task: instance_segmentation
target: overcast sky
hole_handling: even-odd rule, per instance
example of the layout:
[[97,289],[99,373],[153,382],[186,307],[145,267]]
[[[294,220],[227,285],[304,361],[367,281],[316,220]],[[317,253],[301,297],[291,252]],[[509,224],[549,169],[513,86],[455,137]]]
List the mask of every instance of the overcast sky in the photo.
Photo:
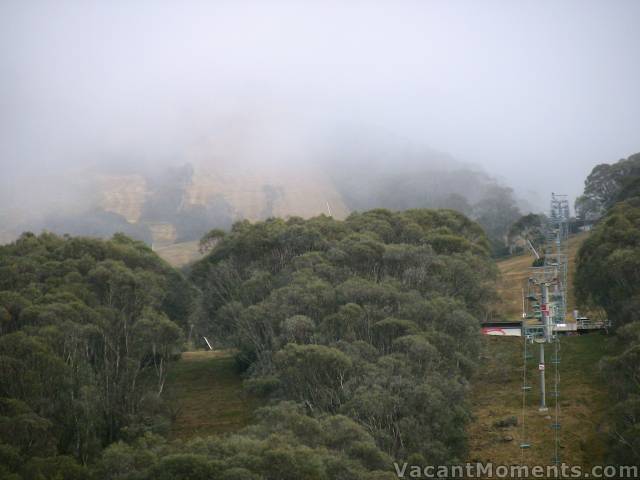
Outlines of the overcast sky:
[[596,163],[610,162],[640,151],[640,0],[466,1],[301,0],[291,1],[126,1],[118,2],[1,0],[0,9],[0,173],[6,181],[17,173],[54,170],[116,151],[149,162],[164,155],[178,162],[188,143],[233,115],[255,115],[276,120],[284,132],[358,125],[389,133],[449,154],[462,161],[477,164],[519,190],[540,191],[545,206],[549,191],[579,194],[585,176]]

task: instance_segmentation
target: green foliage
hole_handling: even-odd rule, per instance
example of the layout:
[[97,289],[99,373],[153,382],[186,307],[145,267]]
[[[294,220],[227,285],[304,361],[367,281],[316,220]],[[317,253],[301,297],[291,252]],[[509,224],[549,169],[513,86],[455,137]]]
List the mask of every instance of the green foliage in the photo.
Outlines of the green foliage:
[[287,396],[299,401],[305,401],[309,404],[324,411],[336,411],[343,401],[342,394],[352,366],[351,359],[346,355],[337,349],[320,345],[303,345],[289,344],[284,348],[277,352],[274,359],[277,372]]
[[635,197],[640,197],[640,174],[636,176],[631,176],[624,179],[621,183],[621,188],[618,194],[617,198],[617,202],[621,202]]
[[576,290],[580,300],[593,303],[605,309],[610,319],[618,326],[639,320],[640,290],[640,196],[615,205],[583,244],[578,254],[576,276]]
[[523,216],[510,226],[507,241],[511,254],[518,253],[527,250],[527,241],[531,242],[535,249],[539,249],[544,245],[545,241],[544,225],[545,219],[543,215],[535,214],[529,214]]
[[217,242],[224,238],[226,234],[225,230],[219,229],[213,229],[207,233],[200,239],[199,244],[199,250],[201,253],[205,253],[215,246]]
[[184,454],[175,454],[169,455],[161,459],[150,471],[149,477],[158,480],[209,480],[213,475],[215,471],[213,467],[204,455]]
[[[150,392],[157,396],[162,391],[167,363],[181,348],[184,328],[188,326],[193,300],[192,289],[184,278],[161,260],[145,245],[118,234],[109,241],[82,238],[60,237],[46,233],[39,236],[27,233],[12,244],[0,247],[0,443],[28,461],[11,468],[25,478],[87,478],[88,472],[74,462],[86,462],[96,457],[104,445],[136,430],[146,414],[144,410]],[[157,378],[155,389],[145,378]]]
[[603,359],[601,363],[602,374],[607,378],[611,391],[614,405],[610,412],[612,436],[613,440],[609,454],[610,460],[619,464],[638,464],[640,460],[640,437],[638,433],[640,429],[640,321],[634,321],[617,330],[617,354]]
[[[391,461],[419,456],[440,463],[459,461],[465,453],[465,426],[469,418],[464,396],[479,353],[478,317],[488,312],[496,270],[490,259],[490,245],[481,227],[456,211],[413,210],[397,213],[379,209],[351,215],[345,222],[322,216],[306,220],[298,218],[236,223],[226,235],[213,230],[202,242],[211,252],[192,268],[191,277],[201,294],[142,244],[119,234],[109,241],[26,234],[13,244],[0,248],[0,455],[3,465],[0,475],[18,478],[97,478],[127,480],[222,478],[227,479],[389,479]],[[240,433],[225,437],[169,442],[155,433],[167,430],[162,397],[169,361],[179,352],[186,332],[207,335],[218,344],[237,348],[239,364],[245,367],[248,388],[270,398],[272,405],[259,411],[253,424]]]
[[474,211],[473,215],[477,222],[482,225],[488,236],[491,240],[492,248],[494,255],[499,256],[503,255],[505,252],[507,236],[511,226],[521,215],[513,197],[513,193],[512,189],[498,185],[493,185],[488,188],[482,197],[474,207]]
[[[581,301],[604,310],[616,330],[616,353],[601,362],[601,369],[611,389],[613,406],[610,412],[611,430],[610,461],[620,464],[640,464],[640,235],[640,196],[634,196],[637,180],[640,176],[640,155],[636,154],[625,161],[612,165],[599,165],[586,181],[590,191],[602,209],[611,206],[578,252],[575,282],[578,296]],[[625,200],[610,206],[617,197]]]
[[341,415],[320,415],[312,417],[305,414],[302,406],[287,401],[278,405],[261,409],[257,413],[257,422],[240,433],[225,437],[199,438],[185,443],[177,441],[169,443],[163,438],[151,435],[142,436],[130,444],[114,443],[105,450],[94,470],[97,476],[106,480],[196,479],[200,478],[290,480],[305,479],[331,480],[339,478],[362,480],[373,478],[385,478],[384,472],[389,470],[391,459],[379,450],[370,434],[353,420]]
[[57,456],[43,458],[39,457],[35,457],[29,460],[24,467],[22,477],[25,480],[91,480],[89,469],[80,465],[71,456]]
[[19,400],[10,398],[1,398],[0,403],[0,439],[8,448],[10,444],[18,455],[31,456],[35,455],[42,456],[55,454],[55,439],[53,431],[53,423],[37,414],[25,403]]
[[[354,445],[350,451],[357,458],[368,459],[370,468],[381,468],[383,457],[407,458],[413,454],[447,463],[465,455],[464,429],[469,416],[463,398],[479,352],[478,316],[484,315],[493,298],[494,266],[489,257],[490,247],[482,228],[461,214],[450,210],[411,210],[397,213],[379,209],[352,215],[342,222],[323,216],[310,219],[272,219],[259,223],[238,222],[225,237],[220,237],[208,256],[192,267],[192,278],[203,292],[201,309],[209,320],[202,326],[218,343],[238,348],[240,361],[248,368],[250,389],[268,394],[276,401],[292,400],[304,406],[310,418],[302,423],[309,426],[320,417],[337,421],[342,414],[358,422],[376,442]],[[329,468],[338,477],[350,478],[348,464],[320,464],[303,474],[310,478],[324,478]],[[273,465],[283,464],[295,470],[297,453],[288,447],[273,457]],[[310,433],[309,442],[318,437],[318,433]],[[255,428],[264,428],[264,417]]]
[[582,220],[589,221],[597,220],[607,212],[615,203],[632,197],[637,189],[637,180],[640,175],[640,154],[635,154],[626,159],[622,159],[613,164],[600,164],[595,166],[585,181],[584,193],[575,201],[576,216]]
[[[395,168],[389,170],[387,165],[394,165],[388,160],[396,153],[375,151],[360,152],[354,151],[349,154],[349,165],[345,165],[340,156],[341,163],[330,170],[338,190],[350,211],[360,211],[382,207],[395,212],[410,209],[450,209],[474,219],[481,225],[488,236],[494,255],[507,254],[505,242],[509,227],[520,215],[512,189],[502,185],[482,172],[462,167],[452,168],[433,167],[434,162],[424,161],[424,156],[403,152],[402,163],[404,167],[402,173]],[[452,165],[451,159],[446,159],[445,164]]]

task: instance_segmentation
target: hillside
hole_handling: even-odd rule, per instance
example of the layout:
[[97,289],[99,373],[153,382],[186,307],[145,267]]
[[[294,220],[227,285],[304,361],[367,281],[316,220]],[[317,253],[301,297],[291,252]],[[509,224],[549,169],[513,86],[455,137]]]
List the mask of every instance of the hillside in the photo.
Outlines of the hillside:
[[[474,380],[470,397],[474,419],[468,428],[469,442],[469,460],[502,464],[550,464],[554,454],[554,431],[551,427],[555,407],[553,398],[548,399],[550,419],[538,412],[539,398],[539,373],[537,369],[537,356],[527,361],[527,376],[533,388],[527,396],[525,412],[525,430],[524,441],[531,444],[531,449],[521,451],[520,446],[523,440],[522,424],[523,416],[521,387],[523,370],[522,339],[515,337],[484,337],[485,348],[480,371]],[[606,386],[598,375],[598,362],[607,352],[608,338],[598,334],[563,338],[560,371],[561,377],[560,396],[560,459],[570,464],[587,466],[603,463],[607,439],[604,415],[608,405],[608,394]],[[499,428],[495,423],[513,416],[517,417],[517,426]],[[547,391],[553,390],[553,374],[547,376]]]
[[403,138],[372,132],[351,131],[309,142],[279,128],[272,121],[260,121],[256,124],[244,119],[224,125],[210,135],[185,145],[177,157],[146,162],[124,159],[113,165],[98,163],[79,169],[58,172],[61,178],[53,192],[28,183],[38,194],[29,196],[28,202],[15,195],[7,197],[5,208],[0,213],[0,243],[9,242],[25,231],[50,231],[55,233],[108,238],[118,231],[151,245],[169,262],[178,267],[196,259],[192,244],[212,228],[228,229],[237,220],[259,221],[272,217],[311,217],[324,214],[343,220],[351,213],[380,207],[398,211],[414,208],[450,208],[477,219],[484,227],[492,242],[504,235],[509,224],[519,216],[516,205],[521,204],[511,189],[482,170],[425,147],[408,144]]
[[[469,428],[469,459],[502,463],[518,463],[523,459],[519,446],[522,435],[522,344],[520,339],[485,337],[481,369],[474,381],[470,398],[475,419]],[[172,429],[172,436],[185,439],[198,435],[225,433],[239,429],[249,421],[254,405],[243,396],[241,381],[234,370],[232,358],[220,352],[186,352],[168,376],[168,390],[175,392],[179,407],[177,418]],[[562,459],[572,463],[584,465],[596,464],[602,460],[606,438],[602,432],[605,427],[603,416],[606,406],[606,390],[596,374],[598,361],[605,353],[607,345],[600,334],[580,337],[566,338],[563,345],[561,416],[563,425]],[[551,421],[537,412],[538,392],[534,391],[530,396],[525,420],[527,440],[534,445],[524,456],[525,463],[547,463],[553,453]],[[531,256],[524,255],[497,262],[500,272],[499,291],[507,300],[504,304],[505,316],[520,316],[520,287],[531,264]],[[158,248],[156,252],[174,264],[183,264],[198,255],[196,241]],[[570,279],[574,268],[574,256],[587,233],[570,238]],[[517,427],[497,428],[493,423],[514,415],[519,419]],[[527,376],[537,381],[537,361],[533,358],[527,362]],[[570,307],[575,303],[570,291]]]
[[[539,378],[537,352],[527,362],[527,384],[534,386],[527,396],[524,412],[525,431],[523,436],[523,400],[521,387],[523,382],[523,340],[517,337],[484,337],[484,351],[478,374],[473,380],[470,398],[474,420],[469,426],[469,459],[500,464],[550,464],[554,454],[554,431],[551,427],[555,407],[554,398],[548,397],[547,404],[551,407],[548,414],[539,414]],[[608,390],[599,374],[598,362],[608,353],[610,338],[597,333],[587,335],[561,338],[560,390],[560,459],[570,464],[588,466],[603,463],[607,439],[604,415],[608,405]],[[521,317],[521,289],[532,261],[531,255],[522,255],[497,262],[501,275],[498,284],[498,292],[503,301],[498,307],[501,317],[511,319]],[[569,238],[569,290],[568,311],[576,307],[572,287],[576,252],[589,233],[585,233]],[[554,390],[553,366],[549,364],[550,375],[546,377],[547,392]],[[499,427],[497,423],[510,417],[517,417],[517,426]],[[531,449],[521,450],[520,443],[531,443]]]
[[192,232],[193,228],[204,228],[224,225],[238,219],[259,220],[274,216],[300,216],[306,218],[328,212],[339,219],[349,214],[340,194],[327,176],[321,169],[308,166],[255,164],[241,166],[234,162],[226,162],[211,158],[210,154],[191,164],[156,174],[157,178],[138,174],[118,175],[99,174],[97,184],[100,195],[100,207],[106,211],[120,215],[129,223],[145,225],[150,231],[154,244],[169,245],[184,239],[193,240],[205,231]]
[[[534,259],[532,255],[528,254],[525,254],[516,256],[497,262],[498,267],[501,274],[497,286],[497,291],[500,302],[495,306],[500,317],[506,320],[520,319],[522,311],[522,289],[526,284],[528,273]],[[575,257],[578,250],[583,241],[588,237],[588,232],[584,232],[570,237],[568,243],[568,253],[569,261],[568,282],[570,286],[573,285],[573,277],[575,270]],[[572,287],[569,290],[567,310],[569,315],[575,307],[575,301]]]
[[174,267],[179,268],[194,262],[202,258],[204,256],[198,251],[199,241],[190,241],[158,246],[154,246],[154,251],[164,260]]

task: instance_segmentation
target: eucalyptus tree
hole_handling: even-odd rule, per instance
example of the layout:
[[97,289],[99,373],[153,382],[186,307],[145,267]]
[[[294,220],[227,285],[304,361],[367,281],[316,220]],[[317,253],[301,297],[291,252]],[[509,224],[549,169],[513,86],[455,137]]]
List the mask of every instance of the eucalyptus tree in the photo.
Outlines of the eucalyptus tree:
[[413,210],[398,212],[378,209],[350,215],[344,222],[323,216],[305,220],[298,218],[251,223],[239,221],[226,235],[220,236],[208,255],[193,267],[191,277],[203,293],[201,307],[208,319],[204,327],[219,343],[236,347],[252,389],[270,396],[275,401],[294,400],[304,406],[309,416],[344,414],[358,422],[385,453],[398,459],[416,455],[447,462],[464,456],[465,425],[469,418],[463,397],[479,354],[479,321],[491,305],[496,270],[490,258],[490,245],[481,227],[458,212],[450,210]]

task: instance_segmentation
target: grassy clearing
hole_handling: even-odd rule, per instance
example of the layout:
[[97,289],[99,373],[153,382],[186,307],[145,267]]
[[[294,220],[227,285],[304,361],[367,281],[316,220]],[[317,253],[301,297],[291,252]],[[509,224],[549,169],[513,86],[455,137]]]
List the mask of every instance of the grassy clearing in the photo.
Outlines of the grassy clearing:
[[180,268],[201,259],[203,256],[199,251],[199,241],[191,241],[189,242],[185,242],[159,246],[155,247],[154,251],[162,258],[175,268]]
[[239,430],[250,422],[256,401],[247,397],[242,388],[242,381],[236,370],[232,354],[226,351],[196,351],[183,353],[182,358],[172,366],[167,379],[167,389],[177,404],[177,417],[172,426],[171,437],[185,439],[201,436],[215,435]]

